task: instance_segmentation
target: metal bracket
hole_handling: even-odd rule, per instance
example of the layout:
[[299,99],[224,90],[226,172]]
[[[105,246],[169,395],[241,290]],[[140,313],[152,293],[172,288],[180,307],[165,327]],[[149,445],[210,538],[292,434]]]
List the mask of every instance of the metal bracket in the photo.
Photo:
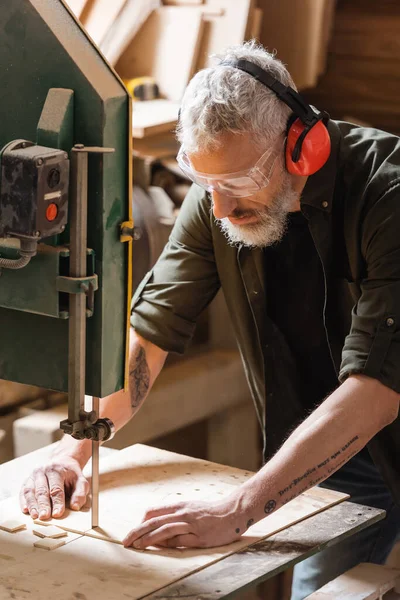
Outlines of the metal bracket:
[[134,220],[129,220],[131,221],[126,221],[121,224],[120,229],[121,234],[120,236],[120,240],[122,243],[131,241],[135,241],[140,239],[142,235],[142,231],[138,228],[134,226]]
[[91,276],[81,277],[72,277],[58,276],[56,279],[56,288],[58,292],[62,292],[70,294],[85,294],[88,299],[88,309],[93,315],[94,307],[94,293],[98,288],[98,278],[97,273]]
[[111,440],[115,434],[115,425],[110,419],[106,418],[96,419],[96,411],[92,411],[89,413],[82,411],[80,421],[72,423],[67,419],[60,422],[60,428],[66,433],[79,440],[88,439],[97,442],[101,442]]

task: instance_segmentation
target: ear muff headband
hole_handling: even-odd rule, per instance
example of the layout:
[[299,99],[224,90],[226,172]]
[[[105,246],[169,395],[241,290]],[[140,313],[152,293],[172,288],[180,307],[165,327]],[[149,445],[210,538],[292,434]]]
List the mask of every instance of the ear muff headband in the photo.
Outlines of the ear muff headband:
[[245,72],[273,91],[279,99],[292,109],[293,115],[289,118],[287,130],[286,159],[286,167],[290,173],[303,176],[311,175],[320,169],[325,164],[329,157],[331,149],[330,136],[326,124],[330,117],[327,113],[318,111],[309,105],[296,90],[283,84],[257,65],[244,59],[233,61],[222,61],[221,65],[236,68]]

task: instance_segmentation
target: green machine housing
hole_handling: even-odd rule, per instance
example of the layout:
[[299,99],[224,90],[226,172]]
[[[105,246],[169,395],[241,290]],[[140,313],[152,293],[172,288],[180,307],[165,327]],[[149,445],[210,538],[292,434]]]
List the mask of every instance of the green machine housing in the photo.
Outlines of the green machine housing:
[[[86,373],[85,394],[101,398],[125,386],[127,324],[130,277],[130,243],[122,243],[121,225],[130,221],[131,184],[130,167],[131,155],[130,104],[129,95],[119,79],[61,0],[14,0],[0,3],[0,110],[0,285],[0,379],[27,384],[64,392],[68,391],[68,344],[69,298],[74,291],[67,286],[70,269],[70,248],[69,213],[71,201],[71,174],[73,147],[94,147],[98,151],[87,156],[87,277],[97,281],[87,298],[86,321]],[[1,267],[23,259],[23,247],[31,252],[22,269]],[[112,153],[101,153],[104,148],[114,149]]]

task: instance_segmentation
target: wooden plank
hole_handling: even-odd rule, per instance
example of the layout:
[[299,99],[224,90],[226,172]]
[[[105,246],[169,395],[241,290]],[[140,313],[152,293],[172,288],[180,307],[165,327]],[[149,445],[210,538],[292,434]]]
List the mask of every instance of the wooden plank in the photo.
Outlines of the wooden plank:
[[337,55],[365,57],[375,59],[384,59],[393,60],[394,56],[400,58],[400,41],[399,36],[400,24],[398,24],[396,31],[389,31],[387,34],[382,32],[378,35],[371,35],[371,32],[362,32],[358,31],[352,32],[339,32],[335,37],[330,50]]
[[[112,591],[117,583],[120,597],[126,592],[132,600],[140,598],[249,545],[257,541],[338,503],[348,496],[316,487],[253,526],[238,542],[223,547],[208,549],[178,550],[166,549],[142,552],[124,549],[120,543],[127,531],[140,521],[145,509],[158,503],[192,499],[216,501],[231,493],[234,488],[248,479],[252,473],[136,444],[118,453],[115,461],[112,456],[101,463],[100,522],[106,542],[83,535],[50,555],[44,566],[32,551],[32,538],[21,533],[17,544],[12,544],[0,534],[0,555],[6,553],[11,557],[2,568],[0,579],[0,597],[5,585],[24,587],[28,585],[33,597],[50,600],[56,585],[58,600],[68,600],[78,589],[88,599],[102,600],[113,597]],[[90,511],[79,512],[69,511],[63,519],[54,519],[49,522],[69,531],[86,532],[90,530]],[[5,512],[8,517],[18,514],[17,499],[9,499],[0,505],[0,518]],[[30,524],[30,517],[20,515]],[[22,574],[20,564],[26,567]]]
[[163,4],[169,6],[179,6],[198,5],[196,6],[203,4],[204,0],[163,0]]
[[180,104],[166,100],[159,99],[143,102],[137,102],[133,103],[133,129],[132,133],[134,138],[143,138],[147,136],[152,135],[169,132],[173,130],[177,123]]
[[350,2],[338,2],[338,10],[337,8],[338,15],[345,15],[349,19],[357,19],[362,15],[386,15],[396,17],[399,13],[399,7],[398,0],[382,0],[378,3],[374,0],[353,0]]
[[[200,595],[201,599],[218,600],[235,598],[242,599],[242,593],[251,586],[267,580],[314,554],[355,534],[385,517],[385,512],[379,509],[374,509],[348,502],[344,502],[291,527],[272,537],[257,543],[250,548],[241,551],[155,593],[147,597],[146,600],[169,600],[174,597],[183,600],[192,600]],[[271,599],[268,595],[259,595],[263,599]],[[343,596],[334,598],[336,600],[344,600]],[[284,600],[281,593],[278,600]]]
[[[325,62],[325,56],[327,49],[327,33],[330,28],[327,18],[334,12],[329,10],[332,0],[304,0],[300,2],[294,2],[290,0],[281,0],[277,2],[270,2],[266,0],[261,0],[258,5],[263,8],[268,18],[264,19],[262,24],[261,41],[263,45],[271,51],[277,49],[277,57],[286,64],[297,86],[301,89],[315,86],[322,67]],[[290,19],[286,18],[290,13]]]
[[261,8],[255,8],[253,11],[251,20],[250,33],[249,38],[259,40],[260,38],[262,23],[264,12]]
[[329,63],[329,68],[316,93],[324,92],[328,98],[335,99],[339,106],[348,105],[347,113],[353,113],[352,107],[356,105],[362,110],[370,109],[382,114],[389,112],[396,114],[400,114],[400,104],[398,100],[400,85],[400,73],[398,67],[398,61],[363,60],[341,56],[332,56]]
[[156,160],[168,157],[176,157],[179,147],[179,145],[173,133],[168,133],[149,137],[145,139],[135,139],[133,143],[133,154],[149,160]]
[[101,50],[110,63],[114,66],[132,41],[137,33],[155,9],[159,8],[161,4],[160,0],[127,0],[123,8],[103,39],[100,45]]
[[229,46],[243,43],[249,31],[251,12],[254,5],[254,0],[211,0],[206,0],[205,7],[210,10],[216,10],[221,9],[225,12],[222,17],[203,16],[206,21],[196,67],[196,71],[207,67],[211,65],[210,55],[222,52]]
[[393,589],[400,578],[400,570],[370,563],[361,563],[330,582],[324,586],[319,590],[308,596],[307,600],[336,600],[339,598],[346,598],[346,600],[380,600],[383,594]]
[[96,0],[87,13],[85,13],[85,17],[83,21],[85,28],[96,44],[100,45],[111,26],[123,8],[127,0],[113,0],[111,3],[110,0]]
[[[152,569],[154,588],[160,585],[167,567],[159,552],[127,550],[120,546],[69,534],[67,542],[73,537],[74,541],[46,556],[43,562],[43,552],[32,548],[32,532],[21,532],[17,538],[10,538],[9,534],[0,535],[0,597],[8,598],[13,593],[16,600],[39,598],[43,600],[54,600],[55,592],[58,600],[70,600],[75,597],[87,600],[109,600],[117,597],[135,599],[135,586],[142,576],[148,577]],[[197,572],[151,595],[147,600],[178,598],[192,600],[200,595],[208,600],[220,600],[229,594],[271,577],[278,572],[326,547],[349,536],[383,518],[384,511],[345,502],[304,521],[267,540],[262,541],[206,568],[199,567]],[[168,565],[174,575],[178,575],[175,568],[186,561],[188,556],[199,564],[196,552],[183,551],[176,560]]]
[[317,63],[316,67],[318,76],[322,75],[326,70],[327,66],[328,54],[335,22],[335,12],[337,0],[325,0],[325,4],[323,9],[322,20],[319,32],[319,42]]
[[[169,502],[188,499],[221,499],[232,491],[233,487],[241,484],[251,476],[251,472],[201,460],[153,448],[140,444],[136,444],[103,461],[101,466],[100,501],[102,508],[100,521],[103,531],[100,536],[120,543],[129,528],[139,521],[150,501],[154,504],[157,498],[168,498]],[[274,533],[290,524],[320,510],[324,510],[326,506],[343,500],[348,496],[321,488],[313,488],[296,500],[287,504],[274,514],[254,525],[249,531],[250,536],[263,537]],[[68,511],[64,518],[45,521],[80,534],[91,530],[90,510],[80,512]],[[123,498],[133,494],[135,498],[136,515],[132,516],[129,502],[125,510]],[[242,547],[247,544],[246,533],[236,547]],[[121,494],[112,491],[115,487],[117,491],[121,486]],[[118,513],[118,520],[114,517]]]
[[399,60],[400,56],[400,43],[399,39],[400,21],[400,13],[398,12],[396,16],[381,15],[377,9],[376,14],[361,14],[356,18],[349,19],[347,15],[342,13],[338,14],[335,24],[335,34],[330,49],[331,52],[337,55],[343,55],[362,58]]
[[69,7],[78,19],[80,17],[88,1],[89,0],[64,0]]
[[130,79],[135,77],[150,76],[154,77],[159,87],[161,96],[172,101],[179,102],[194,71],[199,49],[203,24],[202,10],[194,7],[163,6],[151,14],[116,65],[116,69],[123,79]]

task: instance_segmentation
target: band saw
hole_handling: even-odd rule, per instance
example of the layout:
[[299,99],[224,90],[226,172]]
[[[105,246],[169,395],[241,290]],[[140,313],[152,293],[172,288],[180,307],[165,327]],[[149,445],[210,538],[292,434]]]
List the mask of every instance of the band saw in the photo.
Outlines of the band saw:
[[[98,526],[99,443],[112,437],[114,428],[109,418],[99,418],[99,399],[126,387],[130,308],[133,225],[132,217],[131,132],[131,110],[130,97],[122,82],[82,29],[63,0],[14,0],[0,5],[0,68],[2,76],[0,95],[4,118],[0,130],[0,325],[2,343],[0,379],[68,393],[68,418],[60,423],[61,430],[75,438],[92,440],[92,527]],[[85,394],[93,398],[92,410],[86,411],[84,406]]]

